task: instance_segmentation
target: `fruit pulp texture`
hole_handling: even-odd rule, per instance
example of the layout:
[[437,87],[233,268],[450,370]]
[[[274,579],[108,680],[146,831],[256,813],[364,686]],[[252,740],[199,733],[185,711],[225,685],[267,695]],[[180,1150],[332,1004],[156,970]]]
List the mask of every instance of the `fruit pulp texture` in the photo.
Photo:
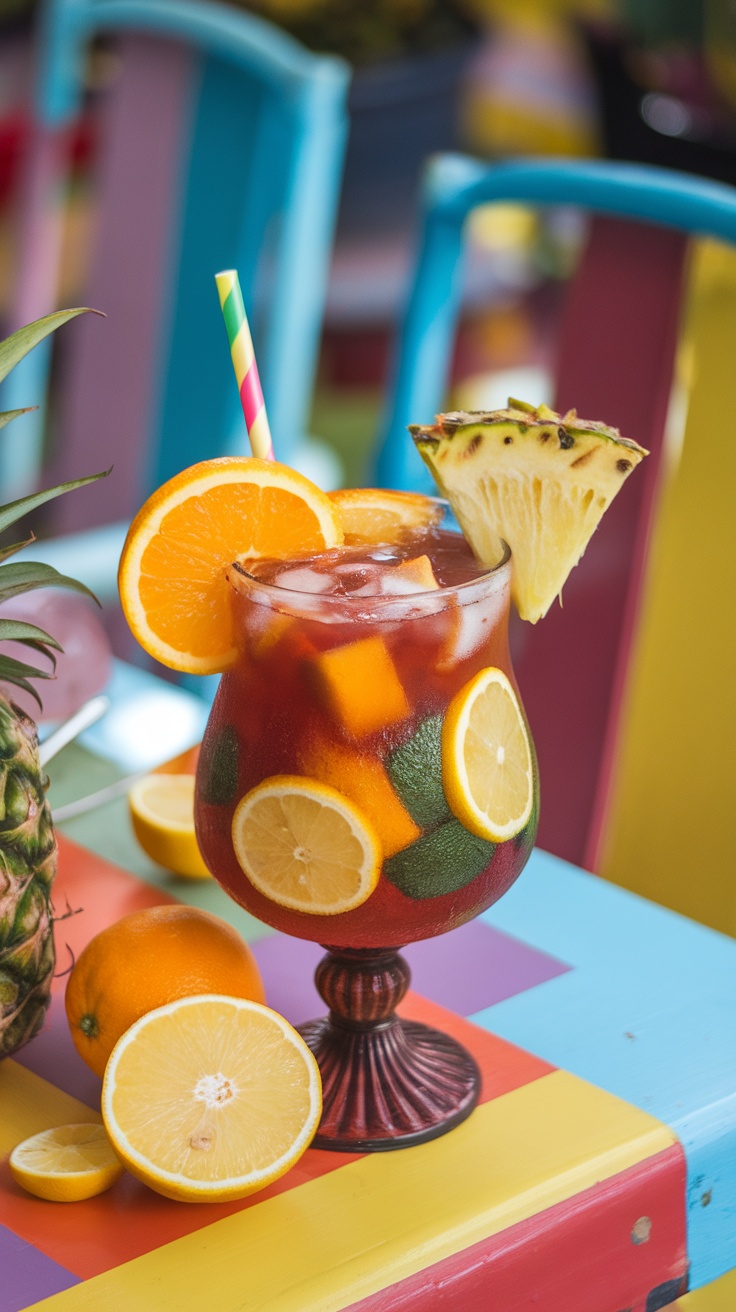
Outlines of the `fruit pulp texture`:
[[[398,946],[460,926],[497,900],[520,874],[533,844],[537,821],[537,782],[533,812],[522,833],[498,846],[475,838],[452,815],[442,789],[441,730],[450,699],[483,667],[498,666],[513,680],[508,647],[510,572],[508,561],[490,573],[477,563],[461,535],[439,527],[415,531],[396,545],[336,549],[300,560],[252,562],[230,571],[239,660],[223,675],[203,740],[198,769],[195,814],[199,844],[211,872],[233,898],[262,921],[296,936],[343,948]],[[361,906],[339,915],[311,915],[286,909],[255,890],[237,861],[231,839],[232,814],[244,793],[273,775],[297,775],[331,784],[356,803],[378,831],[384,858],[377,888]]]

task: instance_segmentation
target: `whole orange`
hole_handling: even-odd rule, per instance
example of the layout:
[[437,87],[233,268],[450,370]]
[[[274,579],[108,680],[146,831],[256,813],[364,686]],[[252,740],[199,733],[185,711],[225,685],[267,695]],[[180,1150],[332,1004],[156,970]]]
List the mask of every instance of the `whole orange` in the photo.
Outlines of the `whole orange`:
[[180,904],[170,904],[143,909],[130,914],[97,934],[82,951],[69,976],[65,999],[68,1022],[76,1048],[89,1067],[101,1077],[115,1043],[137,1019],[153,1009],[186,996],[216,993],[264,1003],[265,995],[259,969],[249,946],[229,924],[208,912]]

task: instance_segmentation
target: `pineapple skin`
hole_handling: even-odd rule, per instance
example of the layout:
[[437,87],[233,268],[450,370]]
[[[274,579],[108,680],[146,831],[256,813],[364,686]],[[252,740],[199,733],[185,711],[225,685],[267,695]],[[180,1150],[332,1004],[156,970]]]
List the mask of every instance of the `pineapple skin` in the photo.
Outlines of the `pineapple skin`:
[[57,845],[45,790],[45,780],[39,764],[37,730],[34,721],[11,702],[0,696],[0,1058],[13,1053],[35,1036],[42,1027],[49,1004],[55,964],[51,889],[56,871]]
[[[56,873],[57,845],[46,795],[47,782],[39,765],[37,729],[33,720],[0,693],[0,1058],[21,1048],[41,1030],[49,1003],[55,960],[51,887]],[[4,602],[41,586],[70,589],[96,598],[85,585],[40,562],[14,563],[9,559],[32,541],[33,537],[0,547],[0,601]],[[23,327],[0,343],[0,381],[42,340],[68,321],[90,311],[86,306],[53,312]],[[2,532],[43,503],[109,475],[109,470],[35,492],[0,506]],[[0,643],[6,640],[29,647],[34,654],[43,653],[55,669],[55,651],[63,650],[55,638],[33,624],[3,615],[0,619]],[[17,686],[37,697],[31,680],[52,677],[47,670],[0,651],[0,684]],[[0,411],[0,429],[27,410]]]

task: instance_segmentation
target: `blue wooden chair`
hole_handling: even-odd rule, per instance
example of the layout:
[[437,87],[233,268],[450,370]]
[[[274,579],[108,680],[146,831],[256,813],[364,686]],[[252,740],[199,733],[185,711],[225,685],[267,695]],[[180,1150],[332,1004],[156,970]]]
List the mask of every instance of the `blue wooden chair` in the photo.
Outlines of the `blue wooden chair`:
[[[438,157],[428,169],[424,191],[421,240],[397,352],[395,373],[377,466],[377,479],[382,485],[426,490],[429,479],[405,431],[408,422],[428,422],[443,408],[455,329],[460,311],[464,224],[474,207],[496,201],[580,207],[591,215],[586,246],[568,292],[559,338],[555,406],[615,424],[652,453],[611,509],[565,588],[564,610],[556,605],[539,626],[520,625],[511,637],[516,646],[515,666],[538,748],[543,789],[540,845],[591,870],[609,869],[603,858],[639,628],[650,543],[669,470],[664,444],[691,236],[705,235],[736,246],[736,192],[728,186],[646,166],[547,159],[489,165],[458,156]],[[686,783],[666,771],[677,758],[680,775],[707,768],[712,785],[710,827],[730,812],[724,793],[736,730],[725,690],[705,714],[704,681],[696,676],[710,665],[704,646],[699,660],[682,670],[682,695],[663,714],[690,753],[665,747],[639,771],[639,831],[647,822],[647,779],[658,773],[673,784],[658,790],[659,832],[668,826],[675,834],[685,812]],[[700,592],[714,571],[725,579],[723,542],[732,541],[732,530],[702,515]],[[627,869],[610,872],[633,888],[668,901],[673,885],[671,872],[647,883],[629,858]],[[677,607],[679,631],[686,634],[695,598],[682,588],[670,595],[669,608]],[[731,651],[735,634],[716,594],[710,612],[720,611],[713,641]],[[683,871],[678,882],[689,885],[691,898],[669,903],[695,916],[702,911],[692,871]],[[717,488],[727,453],[710,449],[707,470]],[[723,415],[729,402],[727,369],[717,381]],[[692,548],[693,524],[680,520],[682,551]],[[678,655],[671,636],[658,655],[669,667]],[[724,835],[722,893],[727,892]],[[728,928],[710,909],[707,920]],[[712,538],[710,557],[702,543]],[[667,794],[679,801],[666,807]]]
[[[92,496],[52,520],[55,532],[128,519],[153,486],[200,458],[248,448],[212,275],[222,267],[238,267],[252,327],[276,449],[284,460],[310,467],[320,454],[306,437],[346,132],[345,100],[350,70],[336,58],[315,56],[265,22],[226,6],[197,0],[46,0],[40,15],[35,141],[27,172],[15,320],[25,322],[56,307],[63,213],[58,194],[67,177],[67,134],[82,102],[86,56],[94,37],[113,36],[120,71],[104,103],[94,245],[83,300],[107,313],[107,321],[89,319],[63,343],[38,350],[10,377],[5,405],[27,404],[45,397],[52,349],[63,351],[63,385],[55,402],[50,465],[44,477],[115,464],[115,475]],[[10,496],[35,484],[42,461],[42,416],[25,418],[25,432],[0,449],[0,483]],[[116,544],[121,536],[108,532],[103,542]]]

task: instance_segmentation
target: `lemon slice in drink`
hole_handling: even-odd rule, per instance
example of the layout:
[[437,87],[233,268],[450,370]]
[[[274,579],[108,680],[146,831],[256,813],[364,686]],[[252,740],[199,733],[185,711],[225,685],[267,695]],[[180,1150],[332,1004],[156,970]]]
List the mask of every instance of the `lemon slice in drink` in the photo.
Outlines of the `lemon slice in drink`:
[[29,1193],[48,1201],[73,1202],[90,1198],[109,1189],[123,1173],[124,1167],[114,1151],[103,1125],[94,1122],[57,1126],[36,1134],[19,1143],[10,1154],[9,1167],[14,1180]]
[[155,773],[143,777],[134,784],[129,793],[129,803],[132,825],[140,846],[156,863],[178,875],[193,878],[209,878],[210,875],[199,850],[194,827],[194,798],[195,780],[193,775]]
[[521,831],[529,820],[533,803],[533,765],[531,747],[521,707],[507,676],[498,668],[490,667],[481,671],[458,692],[448,707],[442,730],[442,769],[444,790],[452,811],[464,826],[479,837],[494,842],[505,842]]
[[361,810],[334,788],[311,779],[287,775],[271,777],[247,793],[238,804],[231,824],[235,855],[246,876],[260,893],[277,904],[307,914],[337,915],[361,905],[374,891],[380,874],[381,845],[373,827]]
[[190,1202],[218,1202],[245,1197],[279,1178],[299,1159],[313,1138],[321,1115],[321,1080],[316,1061],[299,1034],[280,1015],[259,1003],[215,994],[182,998],[145,1014],[117,1042],[106,1069],[102,1095],[102,1113],[110,1139],[131,1173],[162,1195]]
[[374,545],[400,542],[410,531],[429,527],[440,522],[445,508],[435,499],[416,493],[367,488],[339,490],[328,494],[342,527],[346,545]]

